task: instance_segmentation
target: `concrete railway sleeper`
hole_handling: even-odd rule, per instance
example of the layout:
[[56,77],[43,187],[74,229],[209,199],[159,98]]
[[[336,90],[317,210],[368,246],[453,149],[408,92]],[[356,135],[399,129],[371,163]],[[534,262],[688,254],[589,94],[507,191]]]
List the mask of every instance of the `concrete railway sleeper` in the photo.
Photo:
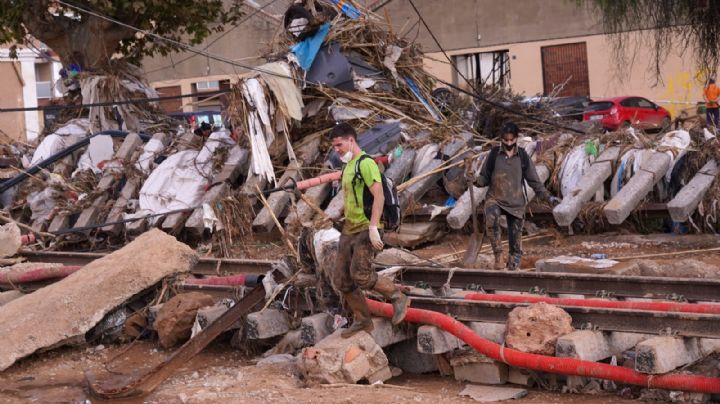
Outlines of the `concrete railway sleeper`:
[[508,271],[500,271],[473,269],[424,267],[420,266],[405,266],[399,279],[402,283],[410,285],[422,284],[432,287],[441,287],[447,285],[453,288],[465,289],[472,286],[485,291],[512,291],[527,292],[534,289],[544,291],[549,294],[579,294],[593,296],[602,294],[618,297],[665,299],[677,297],[690,301],[701,301],[720,302],[720,280],[712,279],[606,275],[590,274]]
[[[572,358],[546,356],[521,352],[490,341],[481,337],[472,331],[469,327],[448,315],[434,311],[415,308],[411,307],[408,311],[405,321],[415,323],[435,326],[455,336],[480,353],[492,359],[515,367],[570,376],[578,376],[608,380],[650,388],[707,393],[720,393],[720,378],[716,378],[697,375],[677,374],[654,375],[641,373],[628,368]],[[393,316],[392,305],[367,299],[372,315],[389,318]]]
[[[690,337],[720,338],[720,315],[714,314],[681,313],[584,307],[556,305],[570,314],[573,320],[573,326],[578,329],[587,328],[605,331],[617,331],[648,334],[667,334]],[[515,307],[528,305],[523,303],[488,302],[459,299],[445,299],[421,297],[412,297],[412,307],[418,308],[447,314],[461,321],[505,323],[509,314]]]

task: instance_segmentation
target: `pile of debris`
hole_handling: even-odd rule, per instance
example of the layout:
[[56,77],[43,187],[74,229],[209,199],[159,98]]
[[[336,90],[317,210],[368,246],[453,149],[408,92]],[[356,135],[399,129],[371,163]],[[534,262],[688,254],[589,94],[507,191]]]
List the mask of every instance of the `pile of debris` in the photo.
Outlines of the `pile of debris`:
[[[498,125],[509,118],[520,123],[524,133],[519,142],[535,162],[540,179],[564,201],[553,209],[533,201],[530,210],[537,215],[551,214],[558,225],[591,233],[632,221],[662,203],[676,223],[690,222],[693,232],[717,231],[717,140],[713,134],[690,126],[654,136],[636,132],[568,134],[549,112],[522,103],[513,95],[485,87],[477,98],[450,97],[434,91],[438,83],[422,68],[423,54],[416,45],[396,36],[385,19],[343,2],[308,2],[288,8],[282,33],[267,56],[269,62],[240,77],[227,96],[226,126],[209,134],[164,126],[163,132],[150,125],[139,131],[146,116],[129,119],[134,110],[123,109],[114,122],[135,131],[110,130],[110,111],[100,111],[101,123],[85,118],[71,119],[44,137],[34,150],[22,144],[0,147],[0,201],[3,207],[0,241],[0,299],[5,349],[0,351],[0,369],[6,369],[22,357],[63,345],[94,342],[113,343],[157,336],[164,349],[184,344],[164,362],[142,377],[120,387],[111,380],[88,379],[93,393],[113,399],[148,392],[221,334],[250,354],[263,352],[264,362],[291,361],[308,383],[383,383],[401,370],[420,373],[435,371],[467,381],[489,384],[547,385],[555,380],[546,373],[530,373],[503,355],[542,354],[552,363],[570,363],[553,355],[592,361],[622,359],[634,383],[661,383],[646,374],[665,373],[718,350],[716,341],[690,334],[690,338],[631,336],[579,329],[568,311],[543,303],[512,309],[507,322],[457,321],[417,311],[416,324],[391,327],[386,306],[374,301],[374,331],[345,340],[338,335],[347,318],[327,278],[336,257],[340,233],[330,225],[342,217],[343,196],[336,183],[342,164],[324,136],[337,122],[348,121],[359,131],[358,144],[379,163],[386,177],[396,185],[405,222],[384,237],[388,245],[412,249],[463,228],[485,198],[487,188],[468,187],[464,171],[479,173]],[[221,259],[211,271],[196,270],[197,255],[235,257],[251,239],[274,231],[283,239],[286,258],[269,263],[256,273],[221,276]],[[18,263],[22,245],[34,250],[115,251],[85,266]],[[453,268],[439,285],[401,285],[419,305],[453,304],[471,294],[452,285]],[[570,265],[596,275],[642,275],[653,271],[602,260],[582,261],[572,258]],[[404,250],[378,257],[379,265],[390,256],[380,274],[401,283],[403,266],[419,260]],[[681,346],[686,354],[665,366],[653,356],[661,345]],[[89,88],[117,85],[115,79],[83,80],[83,99],[99,100]],[[570,389],[586,388],[590,373],[564,371]],[[438,269],[457,261],[460,251],[435,260],[420,259]],[[540,274],[569,263],[567,259],[537,261]],[[128,79],[130,94],[145,90]],[[486,339],[481,344],[469,342],[471,334]],[[505,107],[490,111],[486,99]],[[638,357],[619,358],[635,347]],[[51,311],[58,321],[41,321]],[[455,333],[437,326],[451,323]]]

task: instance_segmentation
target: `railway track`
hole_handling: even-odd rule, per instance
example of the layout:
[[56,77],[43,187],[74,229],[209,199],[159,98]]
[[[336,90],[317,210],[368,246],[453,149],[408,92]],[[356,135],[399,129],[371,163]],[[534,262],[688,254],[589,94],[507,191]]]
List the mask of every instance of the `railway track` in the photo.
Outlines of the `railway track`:
[[[451,288],[499,293],[532,291],[545,295],[560,295],[565,294],[610,297],[622,300],[636,298],[689,301],[694,302],[720,302],[720,281],[708,279],[624,276],[565,273],[513,272],[472,269],[405,266],[398,279],[402,284],[430,288],[438,288],[448,284]],[[690,337],[720,338],[720,314],[680,313],[607,308],[574,307],[559,305],[572,316],[575,327],[609,331],[632,332],[650,334],[666,334]],[[413,307],[421,308],[449,314],[461,321],[505,322],[511,309],[528,303],[471,301],[461,299],[433,298],[412,296]],[[275,261],[266,260],[201,258],[191,273],[198,275],[262,274],[270,270]],[[39,252],[26,251],[22,254],[32,262],[59,262],[66,265],[84,265],[105,255],[101,253]],[[211,286],[179,285],[178,291],[201,291],[220,297],[238,298],[243,294],[240,286]]]

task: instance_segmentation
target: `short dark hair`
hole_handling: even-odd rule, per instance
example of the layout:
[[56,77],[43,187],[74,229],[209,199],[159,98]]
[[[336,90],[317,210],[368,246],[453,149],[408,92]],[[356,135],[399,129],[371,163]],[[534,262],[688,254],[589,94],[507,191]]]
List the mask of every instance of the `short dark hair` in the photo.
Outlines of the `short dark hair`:
[[349,124],[344,122],[338,124],[331,129],[327,137],[331,140],[338,137],[348,137],[357,138],[357,134],[354,128]]
[[518,137],[519,133],[519,129],[517,125],[515,123],[511,122],[505,122],[501,128],[499,135],[501,138],[504,134],[508,133],[512,134],[516,137]]
[[715,84],[715,79],[713,78],[711,78],[708,80],[709,84]]

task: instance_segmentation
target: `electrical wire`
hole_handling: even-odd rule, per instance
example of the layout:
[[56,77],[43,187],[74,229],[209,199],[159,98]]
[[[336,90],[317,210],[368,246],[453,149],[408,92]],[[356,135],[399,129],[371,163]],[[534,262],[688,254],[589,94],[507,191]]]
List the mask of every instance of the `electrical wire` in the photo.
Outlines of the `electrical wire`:
[[448,60],[453,68],[474,91],[473,93],[435,77],[435,79],[444,84],[456,90],[472,97],[480,101],[509,113],[551,126],[560,129],[571,131],[580,134],[585,134],[585,132],[580,130],[562,125],[515,110],[481,96],[477,88],[462,74],[453,61],[443,48],[438,40],[415,5],[413,0],[408,0],[411,6],[439,49]]
[[300,81],[306,84],[312,85],[315,83],[307,82],[303,79],[301,79],[252,66],[239,63],[227,58],[212,54],[206,51],[202,50],[196,48],[173,39],[167,38],[149,31],[133,26],[79,6],[68,3],[63,0],[56,0],[58,3],[70,8],[118,25],[143,34],[161,41],[169,43],[176,47],[222,62],[235,66],[269,75],[287,79]]
[[[271,0],[270,2],[258,9],[238,22],[230,29],[224,32],[208,44],[201,50],[207,51],[211,46],[237,28],[245,22],[262,11],[269,6],[276,2],[278,0]],[[171,67],[175,68],[174,67],[187,61],[199,55],[198,54],[194,54],[171,64],[145,72],[147,74],[154,73]]]
[[[170,43],[179,48],[222,62],[235,66],[277,77],[298,81],[306,85],[314,86],[318,84],[301,79],[256,67],[238,63],[234,61],[193,47],[180,42],[130,25],[76,5],[70,4],[63,0],[56,0],[58,3],[70,8],[116,24],[121,26],[144,34],[156,39]],[[473,93],[439,79],[437,80],[459,91],[487,104],[515,115],[523,117],[555,127],[559,129],[568,130],[577,133],[584,134],[585,132],[549,121],[521,112],[512,109],[487,99],[478,94],[477,90]],[[412,0],[408,0],[423,24],[437,45],[459,75],[474,89],[476,89],[459,70],[452,60],[447,54],[415,6]],[[115,105],[111,103],[107,105]],[[1,108],[0,112],[4,112]]]
[[199,93],[193,93],[167,96],[163,96],[152,98],[138,98],[119,101],[109,101],[85,104],[51,105],[32,107],[0,108],[0,113],[11,112],[40,111],[53,111],[67,109],[76,109],[94,107],[135,104],[147,102],[153,102],[194,97],[203,96],[212,96],[227,93],[231,91],[230,89],[222,89],[218,90]]

